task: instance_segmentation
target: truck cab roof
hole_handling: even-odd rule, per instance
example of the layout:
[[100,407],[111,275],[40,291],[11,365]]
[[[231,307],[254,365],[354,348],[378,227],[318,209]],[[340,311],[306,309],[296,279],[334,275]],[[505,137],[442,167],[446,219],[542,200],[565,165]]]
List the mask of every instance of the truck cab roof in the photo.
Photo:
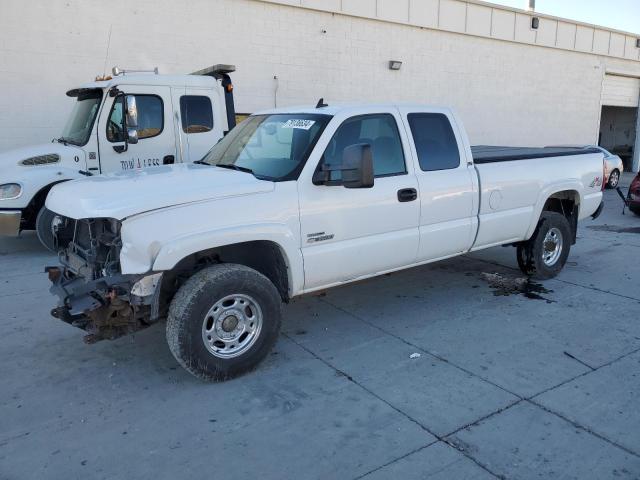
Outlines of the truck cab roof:
[[108,89],[114,86],[121,85],[186,86],[184,87],[207,88],[212,88],[218,81],[213,76],[197,75],[187,75],[183,74],[173,75],[169,75],[145,73],[146,74],[129,74],[119,75],[108,80],[88,82],[82,85],[77,89],[73,89],[67,92],[67,96],[76,96],[78,91],[82,90],[99,89]]

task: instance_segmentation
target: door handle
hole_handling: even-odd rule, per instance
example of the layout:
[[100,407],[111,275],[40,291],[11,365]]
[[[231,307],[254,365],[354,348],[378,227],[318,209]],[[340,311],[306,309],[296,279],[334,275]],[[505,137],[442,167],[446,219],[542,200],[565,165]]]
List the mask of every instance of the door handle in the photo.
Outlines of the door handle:
[[417,190],[414,188],[404,188],[406,189],[402,189],[397,192],[397,197],[399,202],[408,202],[413,201],[417,199]]
[[174,155],[165,155],[167,156],[163,157],[163,165],[175,164],[175,159]]

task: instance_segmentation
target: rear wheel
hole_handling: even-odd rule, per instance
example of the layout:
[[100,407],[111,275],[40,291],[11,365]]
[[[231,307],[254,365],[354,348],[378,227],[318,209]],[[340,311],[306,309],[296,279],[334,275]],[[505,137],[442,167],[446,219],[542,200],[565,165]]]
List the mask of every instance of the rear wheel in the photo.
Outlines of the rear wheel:
[[36,218],[36,230],[37,236],[42,245],[50,251],[55,253],[56,249],[54,238],[54,230],[56,219],[56,215],[45,207],[43,206],[40,210]]
[[167,340],[172,354],[187,371],[202,379],[220,381],[237,376],[255,368],[273,347],[279,332],[281,320],[281,298],[273,283],[260,273],[243,265],[229,264],[218,264],[195,273],[178,291],[171,303],[166,330]]
[[616,169],[614,170],[613,170],[609,176],[609,178],[607,184],[608,187],[613,189],[617,187],[619,183],[620,176],[620,172]]
[[628,209],[633,213],[638,216],[640,216],[640,206],[636,207],[637,206],[632,206]]
[[538,225],[531,239],[518,245],[517,252],[518,264],[523,273],[536,279],[547,279],[555,277],[563,268],[570,252],[572,237],[570,225],[565,216],[555,212],[544,212]]

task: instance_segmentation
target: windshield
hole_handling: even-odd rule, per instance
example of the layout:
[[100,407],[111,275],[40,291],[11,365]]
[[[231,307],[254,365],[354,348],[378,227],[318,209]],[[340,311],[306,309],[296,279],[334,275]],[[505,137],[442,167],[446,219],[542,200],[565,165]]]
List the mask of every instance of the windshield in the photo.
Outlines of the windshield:
[[102,90],[92,90],[79,95],[65,126],[60,140],[66,142],[81,146],[86,144],[89,138],[102,98]]
[[240,170],[252,173],[258,178],[275,181],[293,180],[297,178],[314,146],[331,117],[327,115],[311,114],[273,114],[251,116],[235,128],[205,155],[201,163]]

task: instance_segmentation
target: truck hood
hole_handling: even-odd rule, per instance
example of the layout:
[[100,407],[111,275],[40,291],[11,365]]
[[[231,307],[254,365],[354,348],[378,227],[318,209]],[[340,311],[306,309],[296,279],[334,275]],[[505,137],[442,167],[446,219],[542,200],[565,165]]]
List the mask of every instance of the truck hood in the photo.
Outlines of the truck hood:
[[252,174],[205,165],[191,164],[177,164],[91,177],[67,182],[55,186],[48,195],[46,205],[49,210],[64,216],[75,219],[88,218],[112,218],[120,220],[138,214],[163,208],[207,200],[269,192],[274,190],[274,183],[256,179]]
[[[86,164],[85,153],[81,148],[70,145],[66,145],[55,142],[19,148],[7,151],[0,154],[0,184],[4,181],[16,181],[17,179],[6,178],[8,175],[21,177],[28,174],[27,172],[34,168],[57,167],[63,166],[69,168],[80,170],[86,169]],[[21,163],[25,160],[49,155],[56,155],[60,158],[56,163],[52,163],[37,165],[30,165],[26,166]]]

